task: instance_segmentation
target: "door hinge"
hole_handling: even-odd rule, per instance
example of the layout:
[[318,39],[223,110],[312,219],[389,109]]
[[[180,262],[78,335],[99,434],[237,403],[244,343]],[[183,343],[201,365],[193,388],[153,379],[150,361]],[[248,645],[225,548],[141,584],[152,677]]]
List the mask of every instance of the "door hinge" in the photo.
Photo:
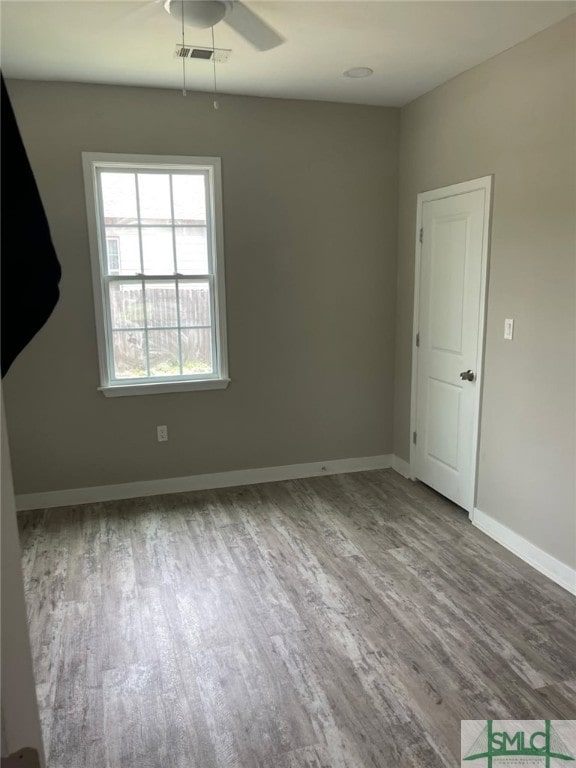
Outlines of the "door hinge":
[[415,430],[413,433],[413,443],[416,444],[417,442],[417,433]]
[[419,347],[420,345],[420,337],[419,332],[416,333],[416,337],[415,344],[416,342],[416,347]]
[[420,228],[419,235],[419,242],[422,243],[423,243],[423,228]]

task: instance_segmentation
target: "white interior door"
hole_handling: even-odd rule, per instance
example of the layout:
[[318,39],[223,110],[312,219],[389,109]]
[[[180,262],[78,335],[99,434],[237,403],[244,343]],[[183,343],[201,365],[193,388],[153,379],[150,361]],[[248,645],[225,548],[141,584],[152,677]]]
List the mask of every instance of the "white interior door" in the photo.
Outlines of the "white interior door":
[[411,461],[412,475],[429,485],[471,513],[474,505],[481,363],[483,337],[489,206],[491,179],[485,178],[419,195],[419,232],[417,252],[417,290],[415,298],[415,334],[412,409],[413,439]]

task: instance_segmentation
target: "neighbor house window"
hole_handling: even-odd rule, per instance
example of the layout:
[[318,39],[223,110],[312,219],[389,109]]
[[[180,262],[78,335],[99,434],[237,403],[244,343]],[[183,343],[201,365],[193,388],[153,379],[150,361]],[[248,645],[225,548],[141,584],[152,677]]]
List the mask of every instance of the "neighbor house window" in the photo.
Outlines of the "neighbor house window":
[[94,289],[101,375],[101,388],[106,395],[140,394],[190,389],[224,388],[228,383],[226,355],[220,158],[133,156],[84,153],[83,157],[92,255]]
[[107,258],[109,270],[109,274],[118,274],[120,271],[120,251],[119,247],[120,239],[119,237],[107,237],[106,242]]

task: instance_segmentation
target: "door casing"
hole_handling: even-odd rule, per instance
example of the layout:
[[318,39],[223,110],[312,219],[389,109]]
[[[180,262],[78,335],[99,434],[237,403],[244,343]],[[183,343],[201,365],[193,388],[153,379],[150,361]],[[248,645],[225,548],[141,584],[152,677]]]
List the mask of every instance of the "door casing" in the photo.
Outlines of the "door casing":
[[488,271],[492,214],[492,204],[493,174],[420,193],[417,197],[417,218],[415,240],[415,274],[412,352],[411,403],[410,428],[410,478],[416,480],[416,454],[413,436],[416,430],[418,365],[418,349],[416,341],[419,328],[420,284],[422,246],[420,239],[424,203],[467,193],[481,189],[485,191],[485,212],[483,226],[481,257],[480,306],[478,325],[478,356],[476,368],[477,385],[475,389],[473,432],[473,500],[471,507],[467,510],[469,518],[473,520],[477,494],[478,460],[480,432],[480,422],[483,387],[485,328],[487,311]]

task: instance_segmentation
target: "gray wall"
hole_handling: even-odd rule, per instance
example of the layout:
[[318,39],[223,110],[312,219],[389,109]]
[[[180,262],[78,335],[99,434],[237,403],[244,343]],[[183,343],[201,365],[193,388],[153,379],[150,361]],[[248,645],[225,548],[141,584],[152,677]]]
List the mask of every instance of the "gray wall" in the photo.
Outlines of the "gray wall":
[[[405,107],[401,114],[401,137],[395,415],[395,453],[407,460],[409,456],[409,426],[416,193],[494,173],[493,214],[477,507],[562,561],[576,565],[575,452],[575,344],[574,325],[576,221],[576,104],[575,17],[570,18],[458,77]],[[503,341],[504,318],[515,318],[514,342]]]
[[[63,266],[62,298],[49,322],[14,364],[4,384],[16,491],[24,493],[322,460],[385,454],[392,450],[392,426],[397,199],[398,109],[223,96],[219,112],[213,110],[210,96],[150,89],[13,81],[7,83]],[[100,393],[81,160],[81,151],[213,155],[222,156],[229,355],[232,382],[227,390],[105,399]],[[169,443],[156,442],[158,424],[169,425]]]

